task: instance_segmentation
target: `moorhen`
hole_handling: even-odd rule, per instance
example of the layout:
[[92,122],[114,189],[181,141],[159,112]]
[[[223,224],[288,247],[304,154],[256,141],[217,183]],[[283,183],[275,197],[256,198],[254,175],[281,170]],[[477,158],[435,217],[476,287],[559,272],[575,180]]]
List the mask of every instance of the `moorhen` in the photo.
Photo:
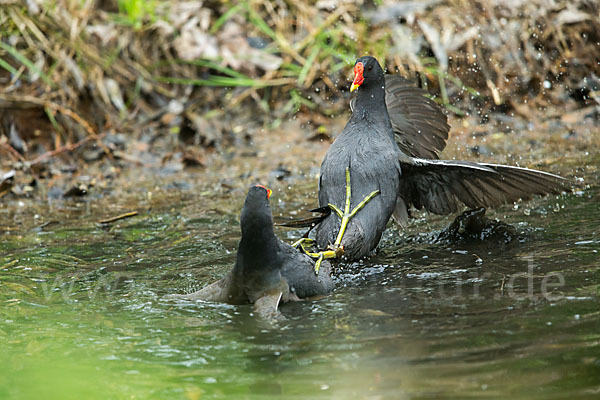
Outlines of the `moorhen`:
[[280,301],[294,300],[326,294],[334,289],[334,283],[330,275],[330,264],[321,264],[322,274],[314,274],[315,262],[312,258],[277,238],[274,232],[272,215],[269,203],[271,190],[256,184],[249,189],[241,214],[241,239],[238,247],[236,263],[232,270],[220,280],[194,293],[176,296],[181,298],[238,304],[253,303],[257,312],[263,316],[269,316],[276,312]]
[[[424,91],[408,85],[405,79],[386,76],[376,58],[367,56],[357,59],[354,68],[355,77],[350,90],[358,93],[351,103],[352,114],[344,129],[329,148],[321,165],[318,195],[320,210],[323,214],[316,226],[316,241],[319,252],[308,254],[317,259],[315,269],[317,273],[323,259],[342,256],[349,261],[362,258],[376,247],[391,215],[402,226],[407,225],[410,206],[443,215],[458,211],[463,205],[472,208],[496,206],[505,203],[530,199],[533,195],[556,194],[567,189],[568,181],[556,175],[526,168],[475,162],[438,160],[438,154],[445,146],[449,128],[445,116],[433,101],[423,96]],[[295,243],[304,247],[305,241]]]

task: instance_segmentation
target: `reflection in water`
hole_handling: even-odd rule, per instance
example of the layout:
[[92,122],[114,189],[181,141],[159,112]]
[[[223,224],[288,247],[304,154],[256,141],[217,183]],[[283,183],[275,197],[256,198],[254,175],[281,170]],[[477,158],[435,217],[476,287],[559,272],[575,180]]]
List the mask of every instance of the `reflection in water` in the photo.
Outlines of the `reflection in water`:
[[[194,289],[218,278],[231,268],[239,235],[235,201],[213,213],[196,211],[214,209],[217,200],[189,196],[174,210],[172,197],[149,214],[103,229],[94,224],[98,210],[107,207],[100,198],[83,207],[53,205],[61,223],[43,228],[8,232],[0,246],[0,365],[11,366],[0,374],[0,398],[264,398],[435,398],[494,397],[539,398],[592,397],[600,391],[599,304],[598,224],[600,213],[597,191],[591,190],[582,195],[531,203],[528,214],[504,209],[519,235],[515,241],[434,243],[424,234],[447,225],[449,219],[432,219],[426,224],[419,220],[405,233],[392,228],[386,232],[379,252],[366,263],[347,264],[338,272],[336,292],[324,298],[283,305],[282,312],[287,318],[276,327],[254,318],[251,307],[168,300],[166,294]],[[274,212],[305,205],[290,195]],[[280,230],[281,237],[301,234]],[[554,211],[556,200],[566,207]]]

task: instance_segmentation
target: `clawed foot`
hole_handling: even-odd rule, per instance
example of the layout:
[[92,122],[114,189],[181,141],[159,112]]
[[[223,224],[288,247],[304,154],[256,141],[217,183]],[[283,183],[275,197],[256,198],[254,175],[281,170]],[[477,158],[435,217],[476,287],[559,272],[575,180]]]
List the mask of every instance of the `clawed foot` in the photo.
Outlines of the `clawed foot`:
[[356,215],[368,202],[380,193],[380,190],[375,190],[365,197],[354,209],[350,210],[351,204],[351,188],[350,169],[346,167],[346,198],[344,212],[335,205],[329,202],[328,207],[332,209],[341,219],[340,229],[334,244],[330,249],[317,252],[310,252],[306,250],[305,246],[309,246],[314,243],[314,239],[304,238],[297,241],[292,245],[295,247],[300,247],[303,252],[312,257],[317,259],[315,266],[315,273],[318,274],[321,263],[324,259],[331,258],[340,258],[344,253],[344,249],[341,242],[350,219]]
[[300,249],[304,253],[311,257],[316,259],[315,266],[315,274],[318,275],[322,261],[325,259],[338,258],[342,256],[344,252],[343,246],[340,246],[334,249],[330,249],[322,251],[314,252],[308,251],[310,250],[306,249],[314,244],[314,240],[309,238],[302,238],[292,244],[292,246]]

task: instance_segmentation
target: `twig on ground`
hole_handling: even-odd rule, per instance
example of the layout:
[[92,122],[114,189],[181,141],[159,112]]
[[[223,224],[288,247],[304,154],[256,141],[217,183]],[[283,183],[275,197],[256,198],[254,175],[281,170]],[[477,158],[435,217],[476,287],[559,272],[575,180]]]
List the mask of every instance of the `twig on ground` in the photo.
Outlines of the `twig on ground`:
[[101,220],[98,221],[99,224],[107,224],[118,221],[119,220],[129,218],[138,215],[138,211],[132,211],[117,216]]
[[100,141],[106,134],[105,133],[98,135],[92,135],[85,138],[73,144],[69,144],[62,147],[45,153],[41,155],[30,161],[30,165],[35,165],[40,163],[48,158],[53,157],[57,155],[65,152],[72,151],[93,140]]
[[25,160],[25,158],[15,149],[8,143],[6,143],[0,142],[0,146],[4,147],[9,153],[13,158],[19,161],[24,162]]

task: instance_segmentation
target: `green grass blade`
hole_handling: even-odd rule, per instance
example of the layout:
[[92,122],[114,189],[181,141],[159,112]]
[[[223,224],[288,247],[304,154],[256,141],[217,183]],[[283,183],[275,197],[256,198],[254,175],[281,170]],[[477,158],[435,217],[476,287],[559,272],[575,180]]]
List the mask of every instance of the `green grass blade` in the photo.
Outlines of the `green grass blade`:
[[11,65],[7,62],[1,58],[0,59],[0,66],[9,72],[14,76],[15,76],[18,74],[18,70],[16,69]]
[[227,77],[217,76],[210,76],[209,79],[197,79],[181,77],[168,77],[160,76],[155,78],[158,80],[156,81],[174,84],[178,84],[200,86],[221,86],[225,87],[252,86],[256,86],[255,82],[251,80]]
[[6,51],[23,64],[32,72],[40,76],[45,83],[50,86],[54,86],[54,85],[50,78],[33,63],[29,59],[24,56],[15,48],[5,43],[0,41],[0,48]]
[[236,87],[249,87],[262,88],[272,86],[278,86],[288,84],[290,83],[289,79],[276,79],[265,81],[257,80],[250,78],[244,78],[246,79],[212,75],[207,79],[196,79],[181,77],[171,77],[159,76],[154,78],[159,82],[187,85],[202,86]]
[[230,76],[235,78],[244,79],[252,79],[249,77],[233,69],[219,64],[213,61],[209,60],[204,60],[201,59],[197,60],[186,61],[185,63],[202,67],[206,67]]
[[446,79],[447,79],[452,82],[457,86],[466,91],[470,94],[476,97],[481,97],[481,94],[475,89],[469,86],[467,86],[458,78],[453,75],[449,74],[446,74]]
[[221,26],[229,19],[234,15],[239,12],[243,5],[239,4],[230,9],[218,18],[213,25],[210,30],[211,35],[212,34],[216,33]]
[[246,3],[245,7],[247,10],[249,15],[249,19],[251,23],[264,33],[276,41],[280,41],[276,34],[269,26],[259,14],[254,10]]
[[46,114],[52,125],[57,133],[58,134],[64,137],[64,131],[56,119],[53,113],[48,107],[44,107],[44,111]]
[[316,106],[314,103],[307,99],[301,96],[301,95],[298,90],[294,89],[290,91],[290,94],[292,98],[296,105],[296,110],[297,112],[301,104],[302,105],[303,105],[310,109],[314,109]]
[[320,47],[316,46],[315,46],[311,52],[298,76],[298,85],[301,86],[303,85],[306,78],[310,69],[318,55],[320,51]]
[[[194,65],[201,67],[208,68],[222,73],[234,78],[247,79],[253,79],[246,75],[229,67],[223,66],[218,63],[219,59],[212,60],[204,59],[191,60],[175,59],[174,61],[179,64]],[[155,70],[161,67],[167,66],[171,64],[171,61],[161,61],[156,63],[149,68],[151,70]]]

